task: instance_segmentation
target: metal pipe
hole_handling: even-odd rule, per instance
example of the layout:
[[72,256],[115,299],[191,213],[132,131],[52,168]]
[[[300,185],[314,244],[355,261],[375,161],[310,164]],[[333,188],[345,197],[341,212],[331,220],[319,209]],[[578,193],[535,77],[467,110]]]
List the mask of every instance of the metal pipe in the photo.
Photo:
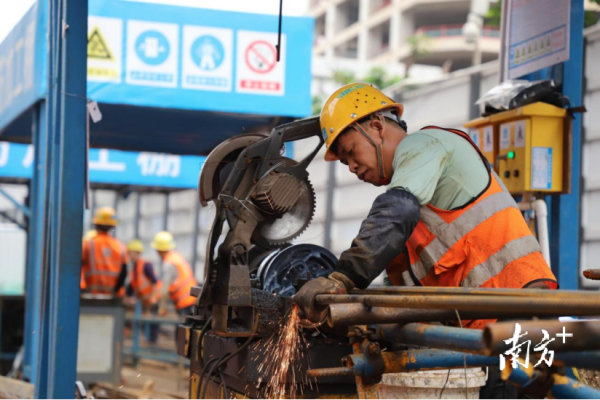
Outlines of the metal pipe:
[[590,298],[590,296],[600,298],[600,293],[585,291],[548,290],[538,289],[515,289],[493,288],[446,287],[436,287],[430,286],[424,287],[414,286],[410,287],[396,286],[375,286],[362,290],[354,289],[350,294],[357,295],[390,294],[403,295],[467,295],[490,296],[532,297],[539,298],[559,298],[563,299],[576,298]]
[[[492,324],[486,326],[483,332],[483,342],[487,355],[493,355],[502,354],[511,347],[504,342],[515,335],[516,323],[520,324],[521,334],[527,333],[527,335],[518,341],[522,342],[530,340],[534,346],[541,342],[550,340],[547,346],[550,349],[556,351],[577,351],[600,350],[600,322],[596,321],[586,321],[566,322],[543,320],[545,321],[517,321]],[[543,331],[547,332],[547,337],[545,337]]]
[[417,323],[411,323],[405,325],[397,324],[377,325],[375,335],[371,337],[374,340],[379,340],[391,343],[401,343],[407,345],[413,345],[472,353],[484,353],[483,331],[476,329],[467,329]]
[[508,311],[518,309],[526,310],[534,314],[542,313],[549,308],[563,315],[595,315],[600,314],[600,299],[594,298],[597,296],[588,296],[591,298],[574,298],[570,299],[552,298],[521,298],[499,297],[480,297],[475,301],[473,296],[449,296],[445,295],[427,296],[383,295],[341,295],[323,294],[316,296],[315,302],[321,305],[326,305],[344,303],[360,303],[366,306],[377,307],[399,307],[421,309],[439,309],[463,311]]
[[[600,399],[600,391],[583,384],[565,376],[553,374],[554,382],[549,392],[552,398],[573,399]],[[503,379],[522,387],[529,382],[533,373],[533,367],[526,369],[519,367],[508,371],[503,371]]]
[[[330,327],[341,326],[395,323],[426,322],[437,321],[457,321],[455,310],[430,310],[386,307],[375,307],[371,308],[357,303],[351,304],[333,304],[329,306],[329,311],[327,322]],[[494,319],[525,318],[529,319],[534,316],[543,317],[558,317],[565,314],[549,308],[541,312],[533,313],[528,310],[516,309],[508,311],[462,311],[459,313],[461,318],[466,320],[485,319]]]
[[311,369],[307,370],[307,376],[312,377],[321,377],[344,376],[350,376],[354,375],[354,369],[350,367],[339,367],[335,368],[331,368]]
[[[462,367],[466,364],[467,367],[479,367],[497,365],[499,364],[499,358],[487,356],[470,354],[459,352],[434,349],[424,349],[420,350],[411,350],[392,352],[386,352],[382,353],[385,367],[384,373],[389,373],[412,372],[416,371],[455,368]],[[366,377],[371,377],[370,372],[376,370],[370,366],[368,361],[363,354],[354,354],[349,356],[353,366],[353,370],[355,375]]]
[[584,277],[591,280],[600,280],[600,269],[587,269],[589,270],[584,270],[583,273]]

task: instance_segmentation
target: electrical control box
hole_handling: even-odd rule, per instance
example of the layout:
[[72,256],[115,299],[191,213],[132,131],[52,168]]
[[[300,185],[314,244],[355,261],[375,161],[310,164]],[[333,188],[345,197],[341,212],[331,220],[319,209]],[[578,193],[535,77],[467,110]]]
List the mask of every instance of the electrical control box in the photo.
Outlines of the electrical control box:
[[472,140],[478,147],[492,167],[495,171],[495,164],[498,151],[498,135],[490,117],[483,117],[467,122],[464,127],[468,128],[468,133]]
[[[480,134],[487,129],[494,133],[494,153],[486,153],[484,147],[486,143],[479,138],[479,147],[504,183],[511,194],[520,194],[527,192],[564,193],[569,187],[565,166],[569,166],[570,120],[565,110],[545,103],[538,102],[522,107],[471,121],[464,126],[470,128],[470,134],[473,139],[473,130],[477,129]],[[489,158],[493,154],[493,163]]]

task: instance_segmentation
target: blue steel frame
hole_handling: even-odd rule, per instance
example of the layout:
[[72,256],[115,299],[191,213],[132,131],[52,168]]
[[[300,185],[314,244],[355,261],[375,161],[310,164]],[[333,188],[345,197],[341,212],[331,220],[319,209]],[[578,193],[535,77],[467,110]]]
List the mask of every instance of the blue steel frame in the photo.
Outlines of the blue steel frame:
[[[552,264],[557,266],[559,284],[561,288],[569,290],[578,289],[579,283],[579,259],[580,245],[579,238],[580,214],[581,133],[582,121],[581,115],[576,115],[573,124],[572,135],[571,174],[572,178],[570,194],[553,197],[550,206],[551,246],[551,258]],[[563,93],[569,98],[572,105],[577,106],[582,105],[583,79],[583,61],[584,43],[583,36],[584,0],[571,0],[570,35],[570,53],[569,60],[563,63]]]
[[29,208],[24,205],[20,203],[4,190],[0,187],[0,194],[4,197],[10,202],[20,211],[26,216],[29,218],[31,217],[31,213]]
[[36,110],[34,139],[36,144],[34,177],[31,184],[32,210],[33,215],[29,240],[29,269],[27,279],[27,347],[26,358],[31,380],[35,383],[35,398],[73,398],[76,377],[79,307],[79,292],[81,253],[80,244],[83,226],[83,202],[86,143],[86,83],[87,25],[88,1],[48,0],[48,95]]

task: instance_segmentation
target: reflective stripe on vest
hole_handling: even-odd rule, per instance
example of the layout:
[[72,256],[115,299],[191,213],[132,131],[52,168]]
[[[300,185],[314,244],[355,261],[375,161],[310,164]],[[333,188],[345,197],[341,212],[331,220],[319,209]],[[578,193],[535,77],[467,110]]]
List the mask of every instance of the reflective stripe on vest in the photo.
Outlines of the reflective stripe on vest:
[[404,284],[410,286],[418,283],[423,285],[477,287],[522,287],[535,280],[540,279],[555,282],[555,278],[541,255],[540,246],[526,224],[514,200],[503,183],[489,167],[480,151],[464,132],[447,130],[464,138],[475,148],[489,172],[490,180],[487,188],[468,204],[455,210],[443,210],[429,205],[421,206],[420,219],[407,244],[409,258],[408,269],[402,273]]
[[84,276],[86,289],[95,294],[112,294],[117,283],[121,270],[121,265],[124,260],[124,249],[120,246],[120,259],[118,263],[120,265],[103,265],[101,269],[96,260],[96,246],[98,245],[96,237],[89,239],[89,269],[85,271]]
[[513,198],[502,191],[490,196],[475,204],[454,221],[448,225],[437,213],[426,206],[421,207],[421,218],[431,233],[437,237],[420,253],[420,260],[412,265],[413,272],[419,280],[423,279],[429,272],[434,265],[461,239],[480,224],[500,211],[510,207],[518,208]]
[[163,262],[174,266],[177,272],[177,278],[169,288],[169,294],[177,309],[181,309],[193,305],[196,299],[192,296],[190,294],[192,286],[197,286],[197,282],[189,265],[181,255],[175,251],[170,251],[166,256]]

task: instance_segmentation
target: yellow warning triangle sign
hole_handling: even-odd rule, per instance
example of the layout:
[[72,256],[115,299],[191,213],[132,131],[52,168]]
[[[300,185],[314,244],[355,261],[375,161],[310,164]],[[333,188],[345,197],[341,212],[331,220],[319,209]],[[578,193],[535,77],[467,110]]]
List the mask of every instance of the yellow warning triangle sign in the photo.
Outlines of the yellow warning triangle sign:
[[544,42],[542,38],[540,41],[540,49],[543,49],[544,47]]
[[518,49],[517,48],[516,54],[516,58],[519,59],[520,58],[520,54]]
[[551,40],[549,35],[547,41],[547,46],[550,46],[551,44]]
[[534,45],[534,51],[536,51],[537,53],[538,49],[537,42],[535,42]]
[[95,26],[88,38],[87,53],[88,58],[93,58],[107,60],[113,60],[113,56],[110,51],[107,45],[98,28]]

